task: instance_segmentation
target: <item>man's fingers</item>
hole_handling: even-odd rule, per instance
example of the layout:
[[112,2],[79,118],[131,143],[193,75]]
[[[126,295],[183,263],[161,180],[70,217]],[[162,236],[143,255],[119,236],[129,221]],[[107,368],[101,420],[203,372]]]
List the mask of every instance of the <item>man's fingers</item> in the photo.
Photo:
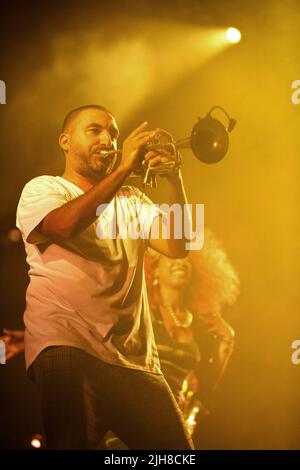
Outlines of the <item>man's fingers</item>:
[[163,159],[164,158],[159,155],[160,156],[157,156],[148,160],[149,165],[152,167],[153,167],[160,164],[164,163]]
[[161,134],[161,129],[159,128],[157,128],[153,130],[143,130],[144,128],[143,124],[142,126],[138,126],[140,127],[136,129],[128,136],[127,140],[129,138],[133,140],[133,141],[137,139],[136,138],[147,136],[149,137],[149,140]]
[[141,137],[136,138],[134,142],[131,144],[133,144],[133,148],[136,149],[136,150],[145,145],[149,142],[149,136],[145,135],[147,136]]
[[157,154],[157,152],[148,152],[145,157],[145,159],[148,163],[149,165],[154,167],[155,166],[162,164],[169,163],[167,162],[173,161],[171,157],[170,159],[170,155],[167,156],[162,154]]
[[150,151],[146,153],[145,158],[146,161],[150,160],[158,155],[157,151],[151,150]]
[[152,130],[154,131],[143,131],[133,137],[132,140],[134,142],[139,139],[144,137],[148,137],[149,143],[150,141],[150,140],[154,138],[157,134],[157,130]]
[[155,150],[150,150],[150,151],[146,153],[145,158],[147,160],[149,160],[153,158],[154,157],[159,156],[165,160],[166,161],[174,161],[175,159],[174,154],[173,154],[167,150],[163,149],[159,149]]
[[144,129],[148,126],[148,122],[146,121],[144,122],[133,131],[132,132],[129,136],[130,137],[134,137],[138,134]]

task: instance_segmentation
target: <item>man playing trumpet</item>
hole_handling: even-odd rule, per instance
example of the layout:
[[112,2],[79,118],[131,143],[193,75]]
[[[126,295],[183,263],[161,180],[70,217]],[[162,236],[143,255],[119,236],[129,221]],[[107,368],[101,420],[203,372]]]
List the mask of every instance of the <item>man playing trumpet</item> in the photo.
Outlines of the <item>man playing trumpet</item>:
[[[140,153],[161,130],[148,131],[146,122],[138,127],[124,140],[120,164],[116,167],[116,154],[109,152],[117,149],[118,128],[114,116],[102,105],[88,105],[71,111],[65,119],[58,143],[65,154],[65,170],[61,176],[38,176],[27,183],[22,192],[17,211],[17,225],[21,231],[26,250],[30,281],[26,294],[25,327],[25,352],[27,370],[39,388],[48,449],[95,449],[109,428],[131,449],[191,449],[192,445],[176,403],[161,372],[153,334],[144,280],[143,265],[144,251],[148,246],[165,256],[186,257],[185,238],[176,239],[172,230],[169,239],[163,238],[161,229],[157,232],[157,223],[165,217],[152,202],[136,188],[123,185],[124,181],[140,163]],[[181,174],[178,170],[166,178],[170,187],[169,205],[177,203],[182,206],[187,203]],[[134,214],[138,214],[138,223],[141,236],[137,238],[120,238],[120,229],[130,222]],[[145,159],[151,166],[171,161],[174,157],[170,153],[157,150],[146,151]],[[96,230],[111,223],[116,220],[116,237],[109,239],[98,238]],[[97,212],[99,206],[106,208]]]

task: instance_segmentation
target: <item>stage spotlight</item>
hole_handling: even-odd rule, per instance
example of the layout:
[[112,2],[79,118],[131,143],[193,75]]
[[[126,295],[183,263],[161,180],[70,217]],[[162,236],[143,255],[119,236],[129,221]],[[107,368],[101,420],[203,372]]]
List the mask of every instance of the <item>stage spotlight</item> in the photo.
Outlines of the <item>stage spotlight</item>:
[[31,446],[34,448],[39,448],[41,447],[41,443],[38,439],[34,438],[36,439],[32,439],[31,442]]
[[32,436],[30,442],[30,447],[35,449],[39,449],[44,448],[44,440],[43,436],[39,434],[36,434]]
[[228,42],[233,43],[237,43],[240,41],[241,37],[241,33],[237,28],[231,27],[227,29],[226,33],[226,37],[228,41]]

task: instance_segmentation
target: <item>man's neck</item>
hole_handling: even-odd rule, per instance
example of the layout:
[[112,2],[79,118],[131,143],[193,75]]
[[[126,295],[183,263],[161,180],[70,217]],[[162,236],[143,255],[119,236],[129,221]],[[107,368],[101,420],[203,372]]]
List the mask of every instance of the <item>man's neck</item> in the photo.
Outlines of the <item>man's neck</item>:
[[98,181],[94,179],[85,177],[77,173],[68,171],[66,168],[64,172],[61,176],[63,178],[77,186],[85,192],[86,192],[98,183],[100,181]]

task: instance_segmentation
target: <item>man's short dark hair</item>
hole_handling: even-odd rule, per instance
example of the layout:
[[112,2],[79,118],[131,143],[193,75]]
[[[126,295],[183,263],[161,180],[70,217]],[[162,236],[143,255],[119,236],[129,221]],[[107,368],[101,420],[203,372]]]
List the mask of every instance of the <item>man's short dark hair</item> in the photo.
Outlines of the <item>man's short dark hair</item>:
[[83,111],[89,109],[97,109],[105,112],[112,115],[112,113],[105,107],[102,105],[93,104],[89,105],[85,105],[74,109],[68,113],[63,122],[62,128],[62,132],[66,132],[66,131],[77,116]]

